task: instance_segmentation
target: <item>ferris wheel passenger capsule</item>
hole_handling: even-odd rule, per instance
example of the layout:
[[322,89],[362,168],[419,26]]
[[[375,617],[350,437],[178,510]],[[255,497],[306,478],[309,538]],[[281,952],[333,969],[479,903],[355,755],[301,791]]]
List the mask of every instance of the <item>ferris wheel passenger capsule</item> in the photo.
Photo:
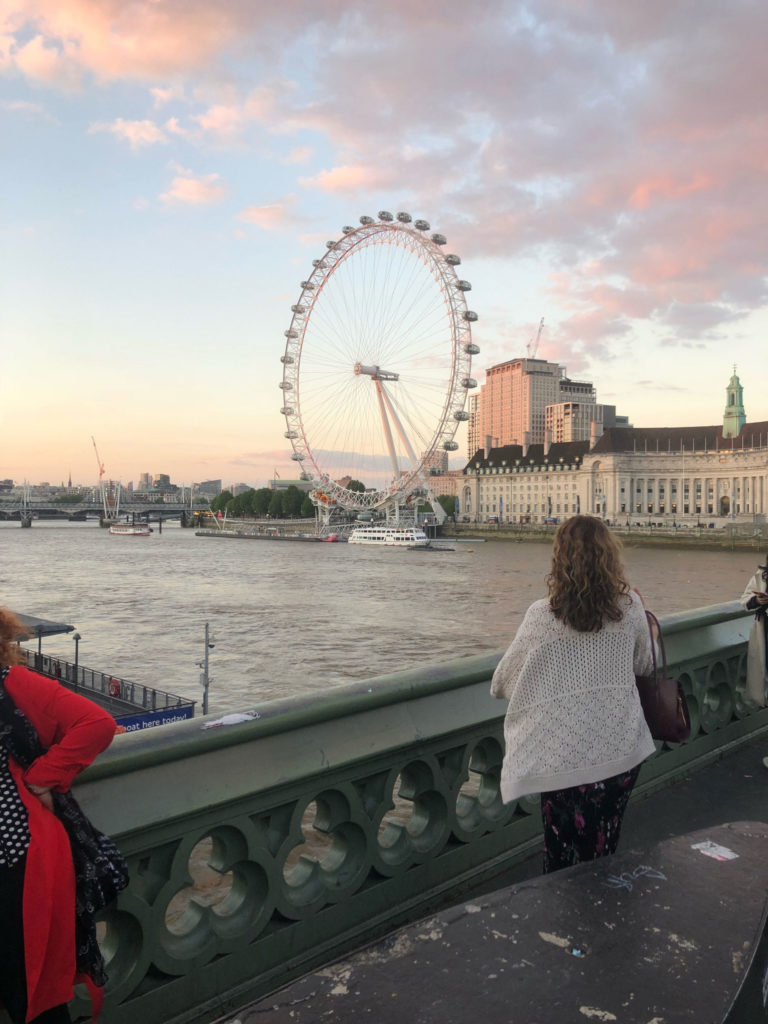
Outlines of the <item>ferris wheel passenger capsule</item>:
[[475,311],[467,310],[463,314],[464,319],[469,322],[476,322],[478,319],[478,315]]
[[284,432],[284,437],[287,439],[294,439],[298,437],[298,432],[294,430],[288,430]]
[[353,232],[355,229],[353,226],[349,225],[345,225],[342,229],[343,234],[346,235]]
[[454,254],[447,254],[445,257],[445,262],[452,266],[457,266],[461,264],[461,260],[459,256]]
[[293,415],[295,409],[291,406],[284,406],[280,408],[280,413],[285,416]]
[[290,339],[294,339],[298,337],[298,331],[292,328],[290,328],[284,331],[284,336]]
[[294,357],[290,355],[284,355],[280,357],[280,361],[285,365],[289,365],[294,363]]
[[325,242],[327,249],[332,250],[336,248],[338,244],[337,240],[329,240]]
[[479,346],[473,342],[469,342],[463,346],[464,352],[470,355],[475,355],[479,354],[480,350]]
[[319,267],[321,268],[325,266],[325,262],[324,259],[313,259],[312,262],[313,267],[317,268]]
[[373,218],[367,215],[364,215],[359,218],[361,225],[367,226],[375,222]]
[[414,222],[414,226],[420,231],[426,231],[430,230],[430,224],[425,220],[419,219]]
[[301,284],[302,289],[309,291],[315,290],[315,284],[310,281],[302,281]]
[[447,239],[443,234],[437,233],[433,233],[431,236],[431,240],[436,244],[441,246],[447,244]]
[[291,306],[291,311],[297,314],[303,314],[307,311],[307,307],[299,304],[295,304]]
[[459,446],[457,442],[450,440],[443,443],[442,448],[446,451],[454,451],[458,450]]
[[466,377],[461,380],[461,385],[466,389],[472,389],[477,387],[477,379],[470,377]]
[[411,223],[412,219],[411,215],[406,212],[397,212],[397,220],[402,223],[406,224]]
[[305,457],[303,453],[297,452],[293,452],[291,455],[291,459],[298,462],[303,461]]
[[462,292],[466,292],[470,291],[472,287],[470,282],[466,280],[460,279],[456,281],[455,287]]
[[285,391],[289,391],[293,389],[293,384],[288,381],[282,381],[278,384],[280,388]]
[[462,409],[454,411],[453,416],[454,419],[459,422],[464,422],[470,419],[470,415],[467,411]]
[[386,222],[392,222],[394,218],[392,214],[389,211],[383,210],[378,212],[378,216],[381,221]]

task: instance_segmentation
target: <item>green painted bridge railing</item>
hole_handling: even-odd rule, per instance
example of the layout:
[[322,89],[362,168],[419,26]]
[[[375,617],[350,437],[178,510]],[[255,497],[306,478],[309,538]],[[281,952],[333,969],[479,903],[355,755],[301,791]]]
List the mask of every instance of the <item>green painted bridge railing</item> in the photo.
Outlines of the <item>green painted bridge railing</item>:
[[[211,716],[119,738],[83,777],[76,793],[99,826],[116,837],[129,860],[133,880],[100,924],[110,977],[104,1020],[107,1024],[161,1024],[209,1021],[272,990],[289,979],[426,912],[529,854],[539,843],[538,801],[529,797],[503,806],[498,789],[504,704],[489,696],[489,681],[499,654],[435,665],[258,706],[258,718],[242,724],[205,729]],[[768,728],[768,710],[754,711],[744,701],[745,656],[750,617],[732,602],[663,619],[669,662],[682,677],[690,701],[694,731],[690,743],[661,750],[643,766],[638,792],[650,789]]]

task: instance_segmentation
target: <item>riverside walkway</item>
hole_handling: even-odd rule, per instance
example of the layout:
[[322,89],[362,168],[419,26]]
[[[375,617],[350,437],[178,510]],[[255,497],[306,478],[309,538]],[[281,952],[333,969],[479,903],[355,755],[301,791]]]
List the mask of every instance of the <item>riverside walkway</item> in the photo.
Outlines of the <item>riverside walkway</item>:
[[768,891],[768,824],[737,823],[673,838],[641,851],[633,850],[464,902],[399,931],[341,961],[305,977],[236,1017],[238,1024],[312,1024],[326,1020],[347,1024],[367,1019],[380,1024],[463,1024],[480,1018],[488,1024],[580,1024],[589,1019],[634,1024],[692,1022],[699,1024],[759,1024],[768,1020],[762,991],[768,940],[764,901],[754,895]]

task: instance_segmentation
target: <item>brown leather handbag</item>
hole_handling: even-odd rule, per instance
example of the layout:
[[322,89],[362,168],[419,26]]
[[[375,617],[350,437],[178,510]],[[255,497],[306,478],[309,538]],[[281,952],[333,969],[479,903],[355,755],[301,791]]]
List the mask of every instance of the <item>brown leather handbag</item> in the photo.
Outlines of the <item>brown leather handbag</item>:
[[[689,739],[691,730],[690,715],[682,685],[679,680],[668,677],[666,655],[663,637],[658,620],[652,612],[646,610],[646,616],[651,634],[651,644],[653,659],[653,674],[646,676],[636,676],[636,683],[643,711],[653,739],[669,742],[682,742]],[[658,666],[652,626],[655,624],[658,631],[658,642],[662,660],[662,671]]]

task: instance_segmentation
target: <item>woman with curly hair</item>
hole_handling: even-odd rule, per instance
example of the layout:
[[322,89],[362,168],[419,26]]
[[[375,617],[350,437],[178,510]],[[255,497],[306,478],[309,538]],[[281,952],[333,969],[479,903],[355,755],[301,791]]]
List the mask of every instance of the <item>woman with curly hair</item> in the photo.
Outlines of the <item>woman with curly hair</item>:
[[3,930],[0,963],[0,1001],[14,1024],[67,1024],[70,1020],[67,1004],[73,995],[73,981],[88,979],[96,1008],[100,1000],[93,974],[84,975],[80,960],[80,934],[76,918],[76,878],[70,837],[55,810],[77,774],[110,744],[116,730],[113,718],[94,703],[20,664],[24,656],[16,641],[25,634],[18,618],[0,607],[0,918]]
[[549,597],[532,603],[492,678],[491,695],[510,701],[505,720],[505,753],[501,776],[501,792],[505,803],[528,794],[541,793],[545,873],[615,852],[624,812],[642,762],[656,749],[642,712],[634,675],[651,673],[653,667],[651,641],[641,596],[626,581],[617,543],[601,519],[579,514],[563,522],[556,532],[551,569],[547,577]]

